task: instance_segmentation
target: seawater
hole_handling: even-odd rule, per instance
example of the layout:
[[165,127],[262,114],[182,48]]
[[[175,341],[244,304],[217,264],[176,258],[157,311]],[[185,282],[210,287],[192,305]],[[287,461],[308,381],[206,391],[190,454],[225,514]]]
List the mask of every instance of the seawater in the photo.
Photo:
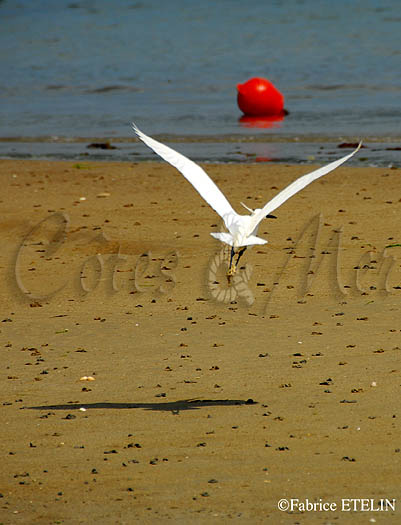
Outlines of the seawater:
[[[179,143],[183,152],[192,151],[198,160],[242,160],[255,157],[296,162],[307,161],[321,151],[331,151],[342,141],[364,138],[368,145],[365,157],[380,163],[398,162],[401,127],[401,51],[398,38],[401,22],[401,5],[398,0],[331,1],[327,0],[250,1],[246,3],[235,0],[142,0],[17,0],[0,0],[0,55],[2,74],[0,78],[0,156],[12,156],[74,158],[84,154],[101,158],[149,158],[143,146],[127,142],[134,139],[129,124],[132,119],[148,134]],[[289,116],[275,122],[243,123],[236,102],[236,84],[255,76],[267,77],[283,92]],[[112,151],[87,150],[85,141],[105,137],[120,145]]]

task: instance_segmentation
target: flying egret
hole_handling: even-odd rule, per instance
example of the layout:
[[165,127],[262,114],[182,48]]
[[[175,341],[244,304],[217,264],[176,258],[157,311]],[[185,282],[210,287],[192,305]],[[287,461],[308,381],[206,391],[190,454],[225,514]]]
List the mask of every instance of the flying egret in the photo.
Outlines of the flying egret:
[[[268,241],[257,236],[259,224],[265,218],[276,218],[271,213],[287,200],[315,180],[322,176],[327,174],[347,161],[360,149],[362,141],[353,152],[329,164],[300,177],[280,192],[261,209],[252,209],[241,203],[250,213],[249,215],[240,215],[234,210],[224,195],[202,168],[192,161],[169,147],[144,134],[133,122],[132,127],[138,138],[163,159],[179,170],[213,209],[220,215],[223,220],[228,232],[211,233],[212,236],[231,247],[231,253],[228,274],[228,280],[234,274],[240,258],[248,246],[266,244]],[[238,257],[234,263],[235,253]]]

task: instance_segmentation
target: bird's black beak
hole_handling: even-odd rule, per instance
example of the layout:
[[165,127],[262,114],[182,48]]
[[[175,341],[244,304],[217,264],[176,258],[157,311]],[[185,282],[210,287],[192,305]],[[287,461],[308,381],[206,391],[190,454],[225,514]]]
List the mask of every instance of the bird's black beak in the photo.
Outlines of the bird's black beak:
[[275,215],[269,214],[265,216],[267,217],[266,218],[274,219],[278,219],[277,218]]

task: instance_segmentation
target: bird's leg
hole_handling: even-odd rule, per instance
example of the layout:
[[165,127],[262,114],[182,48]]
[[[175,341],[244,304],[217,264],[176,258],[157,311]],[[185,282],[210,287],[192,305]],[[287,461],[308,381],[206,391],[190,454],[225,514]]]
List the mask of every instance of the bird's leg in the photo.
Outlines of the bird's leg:
[[236,264],[237,267],[239,262],[239,261],[241,257],[244,253],[246,251],[247,247],[245,247],[247,246],[243,247],[239,250],[237,259]]
[[231,250],[230,262],[228,271],[227,276],[229,285],[230,284],[231,278],[235,273],[240,259],[246,250],[246,246],[240,249],[237,254],[238,256],[236,262],[234,262],[234,259],[235,253],[233,246]]
[[228,283],[230,283],[231,278],[234,274],[236,270],[236,266],[233,260],[235,254],[234,247],[231,247],[231,252],[230,257],[229,268],[227,274]]

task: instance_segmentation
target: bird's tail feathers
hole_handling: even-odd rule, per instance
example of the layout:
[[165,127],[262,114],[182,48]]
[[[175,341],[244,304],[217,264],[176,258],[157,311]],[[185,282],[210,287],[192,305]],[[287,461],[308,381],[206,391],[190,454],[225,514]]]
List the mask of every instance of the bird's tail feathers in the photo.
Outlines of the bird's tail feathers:
[[[219,233],[212,232],[211,234],[213,237],[230,246],[234,246],[234,241],[233,237],[230,233],[224,232],[217,232]],[[259,237],[255,235],[249,235],[244,242],[237,247],[243,246],[260,245],[266,244],[268,241]]]
[[230,245],[228,246],[233,246],[233,238],[231,234],[226,232],[222,232],[216,233],[218,232],[212,232],[211,235],[215,238],[224,243]]
[[251,235],[246,238],[246,242],[242,245],[245,246],[258,245],[262,245],[268,243],[268,241],[254,235]]

